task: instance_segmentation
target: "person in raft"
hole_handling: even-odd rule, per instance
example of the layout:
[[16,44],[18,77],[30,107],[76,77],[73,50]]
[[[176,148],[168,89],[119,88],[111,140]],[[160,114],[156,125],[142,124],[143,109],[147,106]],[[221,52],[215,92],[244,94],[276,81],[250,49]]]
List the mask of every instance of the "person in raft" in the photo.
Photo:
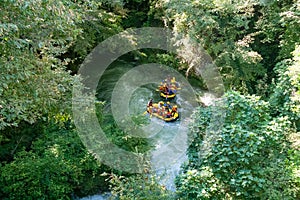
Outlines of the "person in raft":
[[152,107],[153,105],[153,99],[152,98],[148,101],[147,106],[148,107]]
[[172,114],[169,109],[166,114],[166,118],[171,118]]
[[171,110],[172,106],[171,107],[170,102],[165,102],[164,105],[166,109],[167,110]]
[[173,117],[177,111],[177,106],[175,104],[172,108],[171,114],[172,114]]

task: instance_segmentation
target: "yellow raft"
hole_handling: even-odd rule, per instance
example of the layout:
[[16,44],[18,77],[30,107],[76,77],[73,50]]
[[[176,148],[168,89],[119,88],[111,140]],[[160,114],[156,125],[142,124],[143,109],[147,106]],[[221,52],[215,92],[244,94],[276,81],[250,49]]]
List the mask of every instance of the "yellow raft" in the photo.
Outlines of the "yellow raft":
[[177,83],[174,76],[172,79],[166,79],[162,82],[161,83],[157,90],[158,91],[160,92],[160,96],[165,99],[171,99],[175,98],[177,91],[181,89],[179,86],[178,81]]
[[[167,110],[165,110],[162,108],[160,108],[159,104],[163,103],[164,105],[164,102],[160,102],[158,103],[151,105],[153,106],[148,106],[147,109],[147,113],[154,116],[167,122],[171,122],[175,121],[179,118],[179,114],[178,111],[174,112],[170,112],[170,114],[171,115],[167,116]],[[171,108],[170,110],[172,110]]]
[[160,92],[160,96],[166,99],[171,99],[175,98],[176,94],[177,93],[169,94],[162,92]]

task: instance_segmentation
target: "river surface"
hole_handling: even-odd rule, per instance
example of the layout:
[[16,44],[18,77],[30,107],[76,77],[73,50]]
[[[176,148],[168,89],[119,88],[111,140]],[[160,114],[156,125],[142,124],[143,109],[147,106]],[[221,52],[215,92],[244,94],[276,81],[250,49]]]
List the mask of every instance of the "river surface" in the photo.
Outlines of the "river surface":
[[[151,168],[156,174],[161,184],[171,191],[175,191],[176,189],[174,181],[180,170],[180,166],[187,161],[187,157],[186,152],[188,145],[187,135],[188,131],[188,127],[190,120],[190,116],[189,116],[196,106],[194,102],[188,102],[191,100],[185,98],[184,93],[185,87],[183,84],[182,91],[177,92],[179,93],[174,100],[170,100],[171,104],[175,104],[178,105],[181,117],[177,122],[167,123],[157,118],[148,116],[150,114],[146,114],[148,121],[147,129],[152,131],[149,137],[153,143],[154,148],[150,151],[151,157]],[[102,101],[106,101],[106,109],[108,112],[111,108],[111,99],[114,88],[116,84],[124,74],[130,71],[135,65],[135,63],[131,63],[120,61],[118,61],[108,68],[100,79],[98,87],[97,98]],[[129,105],[130,115],[137,116],[145,112],[146,106],[150,98],[153,98],[154,102],[157,102],[162,100],[157,91],[157,83],[147,84],[140,87],[133,92],[131,96]],[[107,199],[108,195],[102,195],[98,195],[82,198],[82,200],[86,200],[90,199],[95,200]],[[197,81],[193,80],[192,81],[194,92],[201,92],[199,88],[197,90]]]

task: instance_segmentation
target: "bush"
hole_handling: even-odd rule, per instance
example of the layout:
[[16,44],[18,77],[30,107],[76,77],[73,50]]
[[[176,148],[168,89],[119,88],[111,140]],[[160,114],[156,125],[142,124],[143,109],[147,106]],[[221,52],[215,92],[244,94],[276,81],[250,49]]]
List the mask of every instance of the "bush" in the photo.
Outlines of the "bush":
[[[270,107],[269,103],[261,100],[255,96],[243,96],[235,92],[228,92],[226,96],[227,101],[225,106],[227,109],[224,125],[219,134],[211,139],[206,134],[217,134],[212,132],[206,133],[206,129],[210,121],[212,109],[210,107],[204,108],[199,108],[194,115],[194,122],[191,128],[191,133],[195,138],[189,149],[189,163],[185,168],[183,174],[177,178],[178,193],[182,198],[193,199],[266,199],[271,197],[271,199],[295,199],[300,192],[297,181],[290,166],[293,162],[290,159],[294,153],[290,153],[290,143],[288,139],[293,130],[288,117],[282,117],[272,118],[270,115]],[[210,143],[212,148],[203,153],[203,147],[204,143]]]
[[17,154],[12,162],[5,164],[1,167],[0,180],[1,189],[3,194],[1,198],[6,199],[71,199],[71,193],[79,196],[97,192],[108,189],[108,185],[100,174],[109,169],[97,162],[93,156],[86,151],[75,131],[64,129],[55,126],[49,128],[33,143],[30,151],[22,150]]
[[140,174],[127,177],[118,176],[114,174],[110,174],[109,178],[111,186],[112,192],[113,197],[117,199],[124,200],[132,199],[147,200],[151,199],[152,200],[170,200],[175,198],[171,192],[167,190],[166,190],[165,186],[159,184],[157,180],[155,175],[147,174]]

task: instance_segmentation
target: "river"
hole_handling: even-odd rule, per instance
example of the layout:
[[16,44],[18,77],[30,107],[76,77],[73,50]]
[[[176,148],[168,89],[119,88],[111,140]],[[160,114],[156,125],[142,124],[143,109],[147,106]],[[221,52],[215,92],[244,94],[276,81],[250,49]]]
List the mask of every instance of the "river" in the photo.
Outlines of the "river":
[[[175,104],[178,105],[181,116],[180,120],[171,123],[167,123],[157,118],[148,116],[149,123],[147,128],[151,129],[154,133],[149,136],[152,139],[154,148],[150,151],[151,157],[151,167],[158,177],[160,184],[164,185],[168,190],[175,191],[176,189],[174,181],[180,170],[180,167],[187,159],[186,151],[188,147],[188,138],[187,140],[188,126],[190,120],[189,116],[197,105],[189,99],[185,98],[192,90],[186,90],[188,82],[182,85],[183,86],[174,100],[170,100],[171,104]],[[111,110],[111,99],[114,88],[121,77],[135,67],[136,63],[130,63],[123,61],[118,61],[106,70],[99,82],[98,89],[97,98],[102,101],[106,101],[106,109]],[[157,91],[157,83],[147,84],[140,87],[133,92],[130,99],[129,108],[131,115],[140,115],[145,112],[146,105],[150,98],[153,98],[154,102],[157,102],[162,100]],[[106,194],[99,194],[97,195],[82,198],[81,200],[87,200],[89,199],[96,200],[106,199],[110,196]],[[193,91],[202,92],[199,88],[198,83],[194,78],[192,81]]]

